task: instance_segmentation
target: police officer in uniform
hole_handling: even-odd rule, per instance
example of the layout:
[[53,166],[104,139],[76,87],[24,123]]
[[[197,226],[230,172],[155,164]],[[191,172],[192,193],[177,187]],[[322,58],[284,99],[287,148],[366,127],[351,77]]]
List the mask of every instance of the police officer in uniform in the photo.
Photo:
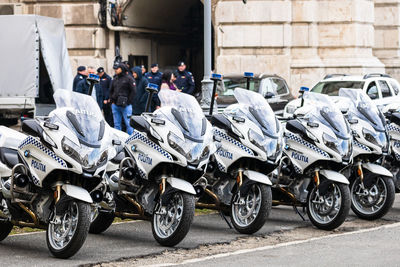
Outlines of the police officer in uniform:
[[112,78],[105,72],[103,67],[99,67],[97,70],[97,73],[100,78],[100,87],[103,93],[103,99],[104,97],[103,104],[103,110],[105,119],[108,124],[112,127],[114,127],[113,120],[113,116],[111,108],[111,104],[109,95],[112,81]]
[[145,74],[145,76],[149,83],[156,84],[160,87],[159,88],[161,87],[162,78],[162,74],[163,73],[159,72],[159,68],[157,63],[155,63],[151,65],[151,71]]
[[194,79],[192,73],[186,70],[186,64],[182,61],[178,63],[178,69],[176,72],[176,78],[175,85],[176,85],[178,89],[182,90],[183,93],[188,93],[186,94],[194,95],[193,94],[195,90],[195,84]]
[[87,71],[85,66],[79,66],[77,69],[77,74],[74,79],[73,82],[73,91],[76,91],[76,88],[78,84],[81,80],[83,80],[87,78]]

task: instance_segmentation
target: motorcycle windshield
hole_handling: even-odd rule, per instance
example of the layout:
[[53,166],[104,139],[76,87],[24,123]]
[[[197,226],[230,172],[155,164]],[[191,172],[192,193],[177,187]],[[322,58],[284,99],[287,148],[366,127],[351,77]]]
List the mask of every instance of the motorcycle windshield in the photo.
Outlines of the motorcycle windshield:
[[353,114],[361,119],[365,120],[371,123],[371,124],[376,131],[383,132],[385,131],[386,127],[385,119],[374,102],[370,98],[367,94],[360,89],[355,89],[341,88],[339,91],[339,96],[348,98],[350,103],[349,110],[348,109],[349,114]]
[[332,129],[336,136],[346,140],[351,137],[350,128],[347,123],[343,115],[339,109],[331,99],[328,95],[317,93],[309,92],[305,92],[303,96],[304,99],[307,100],[307,105],[312,105],[312,110],[305,115],[304,118],[309,120],[309,122],[320,122]]
[[54,116],[50,118],[52,123],[61,123],[73,131],[81,144],[70,144],[70,140],[65,144],[68,144],[78,153],[82,165],[87,169],[99,164],[99,160],[103,151],[107,149],[108,142],[109,137],[105,136],[105,131],[108,126],[105,122],[101,111],[96,101],[90,96],[75,92],[61,89],[57,89],[54,94],[54,98],[57,110],[65,108],[65,112],[59,113],[58,111]]
[[240,88],[236,88],[234,91],[234,95],[239,104],[246,106],[249,114],[245,114],[248,118],[262,129],[263,133],[270,137],[275,138],[279,138],[280,124],[276,118],[275,114],[267,101],[263,96],[258,93]]
[[158,95],[161,102],[161,107],[171,107],[171,112],[169,113],[163,112],[163,115],[176,125],[181,129],[185,137],[190,140],[196,142],[203,142],[205,133],[206,133],[207,121],[201,108],[197,101],[193,96],[183,93],[171,90],[161,90]]

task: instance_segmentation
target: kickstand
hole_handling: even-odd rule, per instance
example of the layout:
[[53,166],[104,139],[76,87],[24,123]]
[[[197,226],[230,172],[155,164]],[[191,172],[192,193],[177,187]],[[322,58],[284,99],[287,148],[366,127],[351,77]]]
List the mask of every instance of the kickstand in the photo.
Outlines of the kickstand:
[[[293,205],[293,208],[296,213],[300,216],[303,221],[307,221],[306,220],[299,210],[298,209],[296,205]],[[304,211],[304,208],[303,209]]]
[[230,221],[229,223],[229,221],[223,213],[222,211],[219,211],[220,216],[223,218],[228,225],[230,229],[233,229],[233,227],[231,223]]

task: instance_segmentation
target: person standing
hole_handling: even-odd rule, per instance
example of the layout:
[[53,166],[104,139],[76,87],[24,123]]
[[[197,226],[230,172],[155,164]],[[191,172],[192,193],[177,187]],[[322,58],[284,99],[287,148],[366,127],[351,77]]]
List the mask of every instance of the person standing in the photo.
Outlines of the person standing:
[[[146,90],[148,83],[147,78],[143,77],[141,67],[137,66],[138,67],[133,68],[132,72],[135,79],[136,85],[136,91],[137,93],[135,98],[133,102],[133,114],[136,115],[140,115],[147,110],[145,110],[149,94]],[[154,94],[152,98],[151,107],[151,111],[152,111],[160,106],[160,101],[157,94]]]
[[87,77],[88,73],[87,75],[86,67],[84,66],[79,66],[77,69],[77,73],[73,81],[73,91],[76,91],[76,88],[79,82]]
[[186,64],[182,61],[178,63],[178,69],[176,72],[176,79],[175,83],[178,89],[182,90],[183,93],[187,93],[188,94],[193,95],[195,90],[195,84],[194,79],[192,73],[186,70]]
[[100,78],[100,82],[99,84],[101,89],[103,93],[103,110],[105,119],[108,124],[112,127],[114,127],[112,109],[111,110],[110,95],[110,89],[112,81],[112,78],[105,72],[103,67],[100,67],[97,69],[97,73]]
[[[103,92],[100,85],[99,84],[95,84],[93,88],[91,96],[93,97],[98,104],[101,110],[103,107],[103,101],[104,99]],[[84,94],[89,94],[90,84],[87,80],[87,76],[85,76],[85,78],[83,80],[79,81],[76,87],[76,92],[78,92]],[[95,72],[94,68],[89,66],[87,70],[88,74],[94,74]]]
[[166,71],[162,76],[162,81],[161,85],[160,90],[165,89],[180,91],[176,86],[175,83],[174,83],[176,79],[173,73],[169,71]]
[[145,74],[145,76],[149,83],[152,83],[158,85],[160,89],[162,77],[163,74],[160,71],[159,73],[159,68],[157,63],[155,63],[151,65],[151,71]]
[[126,127],[127,132],[130,136],[133,133],[133,129],[130,125],[129,120],[132,115],[132,103],[136,93],[136,89],[132,81],[132,79],[128,76],[126,66],[125,64],[121,63],[114,67],[116,76],[111,85],[110,94],[110,100],[112,104],[112,110],[114,121],[114,128],[121,130],[122,126],[121,125],[123,120]]

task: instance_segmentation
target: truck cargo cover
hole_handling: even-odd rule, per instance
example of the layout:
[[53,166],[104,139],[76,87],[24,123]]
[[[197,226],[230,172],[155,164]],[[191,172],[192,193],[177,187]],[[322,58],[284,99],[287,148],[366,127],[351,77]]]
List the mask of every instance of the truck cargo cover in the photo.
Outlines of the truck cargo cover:
[[0,17],[0,56],[0,97],[38,97],[39,75],[39,49],[41,50],[44,62],[47,70],[54,90],[61,88],[64,89],[72,90],[73,77],[68,54],[63,20],[33,15],[9,15]]

